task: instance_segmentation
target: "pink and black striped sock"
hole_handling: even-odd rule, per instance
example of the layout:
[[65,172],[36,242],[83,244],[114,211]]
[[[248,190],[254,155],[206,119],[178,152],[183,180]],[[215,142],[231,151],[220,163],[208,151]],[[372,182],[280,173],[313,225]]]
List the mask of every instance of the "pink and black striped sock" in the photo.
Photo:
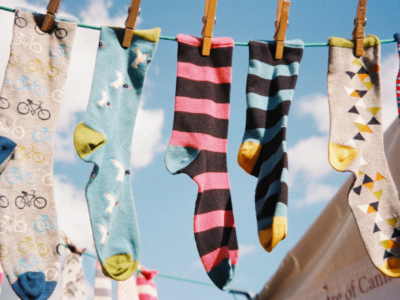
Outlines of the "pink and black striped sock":
[[158,294],[156,285],[153,279],[158,275],[158,271],[156,270],[149,270],[143,266],[141,265],[140,265],[136,283],[137,288],[137,292],[139,300],[158,300]]
[[396,82],[396,88],[397,102],[398,106],[399,120],[400,122],[400,32],[394,35],[394,37],[398,44],[399,62],[399,71],[398,76]]
[[232,64],[232,56],[234,43],[231,38],[213,38],[210,56],[206,57],[201,55],[201,39],[185,35],[178,35],[178,56],[177,79],[173,132],[165,156],[165,163],[168,170],[171,174],[186,173],[198,184],[198,195],[196,203],[194,221],[194,230],[197,247],[203,264],[209,276],[216,286],[223,290],[227,289],[234,276],[235,269],[238,259],[238,248],[235,225],[232,207],[226,157],[227,153],[227,141],[229,117]]

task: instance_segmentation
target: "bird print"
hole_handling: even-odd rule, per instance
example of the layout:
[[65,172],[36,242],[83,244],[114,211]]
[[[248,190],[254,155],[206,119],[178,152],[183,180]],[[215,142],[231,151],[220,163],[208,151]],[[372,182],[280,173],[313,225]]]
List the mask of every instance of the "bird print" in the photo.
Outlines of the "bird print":
[[111,103],[109,102],[108,101],[108,96],[107,92],[103,89],[102,90],[102,99],[96,103],[101,107],[104,107],[104,105],[108,105],[107,106],[111,107]]
[[118,175],[116,179],[116,181],[123,182],[125,175],[129,175],[130,173],[130,171],[128,170],[125,171],[124,166],[116,159],[110,159],[111,162],[118,171]]
[[106,48],[106,46],[101,42],[99,42],[99,47]]
[[100,242],[101,244],[105,244],[106,240],[107,237],[109,233],[106,227],[99,223],[98,222],[99,229],[102,235],[102,238]]
[[144,53],[144,55],[138,47],[135,47],[135,51],[136,57],[134,61],[131,65],[133,68],[137,69],[139,65],[145,63],[147,57],[147,53]]
[[119,204],[116,200],[114,193],[103,193],[103,197],[108,201],[109,201],[109,205],[105,211],[111,214],[113,213],[113,210],[115,206],[119,205]]
[[122,75],[122,73],[118,70],[116,70],[116,72],[117,80],[112,83],[111,82],[111,86],[115,88],[116,89],[118,89],[123,86],[123,82],[124,78]]

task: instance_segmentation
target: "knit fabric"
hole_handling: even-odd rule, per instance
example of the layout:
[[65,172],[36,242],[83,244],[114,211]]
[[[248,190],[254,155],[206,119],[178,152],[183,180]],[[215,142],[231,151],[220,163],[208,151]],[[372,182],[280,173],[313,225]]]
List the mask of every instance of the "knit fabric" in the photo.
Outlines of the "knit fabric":
[[101,27],[100,39],[91,94],[87,110],[82,121],[76,128],[74,138],[75,147],[80,158],[87,162],[94,163],[94,168],[86,188],[86,195],[92,227],[92,231],[98,256],[106,275],[116,280],[126,280],[136,271],[140,255],[140,239],[135,207],[133,199],[130,172],[131,146],[134,126],[147,70],[156,50],[160,29],[156,28],[152,30],[135,31],[130,48],[122,48],[122,42],[125,30],[120,28]]
[[61,97],[67,74],[77,22],[56,18],[48,34],[40,30],[45,16],[23,9],[16,9],[15,14],[11,52],[0,97],[0,169],[1,173],[0,188],[0,248],[3,268],[14,291],[23,300],[44,300],[49,298],[56,286],[60,269],[60,256],[57,252],[59,236],[55,203],[52,183],[54,143],[61,102]]
[[238,257],[238,248],[235,225],[232,207],[226,158],[227,152],[227,142],[230,102],[230,95],[232,64],[233,40],[229,38],[213,38],[209,57],[201,56],[201,39],[181,34],[177,36],[178,46],[178,63],[174,119],[172,135],[165,156],[165,163],[168,170],[171,174],[186,173],[198,184],[198,193],[195,210],[194,223],[194,232],[198,251],[205,269],[212,281],[221,289],[227,289],[234,275]]
[[399,71],[396,82],[396,92],[398,108],[399,117],[400,119],[400,33],[396,33],[394,36],[395,40],[397,40],[398,44],[397,43],[398,48],[399,58]]
[[354,175],[348,194],[348,202],[356,222],[366,249],[374,265],[387,276],[400,277],[400,208],[399,197],[388,167],[383,147],[381,86],[380,79],[380,42],[376,36],[369,36],[364,39],[365,54],[358,58],[354,56],[352,48],[344,47],[350,41],[340,38],[329,38],[328,90],[330,114],[329,162],[336,171],[349,171]]
[[158,296],[157,289],[156,285],[154,281],[154,277],[157,276],[158,272],[157,270],[149,270],[142,266],[141,266],[137,276],[137,289],[139,300],[158,300]]
[[62,296],[61,300],[87,300],[86,291],[85,278],[83,268],[83,259],[81,255],[73,253],[66,247],[65,252],[66,253],[62,273]]
[[136,280],[135,276],[131,277],[125,281],[118,281],[117,286],[117,300],[139,300],[139,298],[136,284]]
[[112,280],[104,275],[102,269],[102,267],[100,261],[97,261],[96,268],[94,287],[94,296],[93,300],[112,300]]
[[287,235],[288,173],[288,163],[286,139],[286,134],[289,111],[298,76],[300,63],[302,58],[304,45],[301,40],[285,41],[283,58],[279,60],[274,59],[276,48],[275,43],[269,43],[254,41],[249,41],[250,58],[246,92],[247,96],[246,127],[242,143],[238,153],[238,163],[246,172],[258,178],[255,196],[255,201],[259,240],[265,250],[270,252]]

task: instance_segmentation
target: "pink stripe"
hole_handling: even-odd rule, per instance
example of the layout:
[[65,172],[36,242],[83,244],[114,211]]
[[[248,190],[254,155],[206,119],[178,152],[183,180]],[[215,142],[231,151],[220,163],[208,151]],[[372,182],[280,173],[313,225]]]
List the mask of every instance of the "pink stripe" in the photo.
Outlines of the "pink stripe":
[[5,274],[1,273],[0,274],[0,286],[2,284],[3,280],[3,275]]
[[192,179],[198,184],[199,189],[198,192],[200,193],[207,190],[222,189],[228,189],[230,188],[229,184],[229,180],[228,173],[226,172],[222,173],[218,173],[208,172],[209,173],[204,173],[196,176]]
[[[232,38],[228,37],[225,37],[221,38],[212,38],[211,49],[229,47],[234,47],[234,42]],[[202,38],[199,38],[187,35],[182,34],[178,34],[177,39],[178,42],[188,44],[193,46],[200,47],[202,44]]]
[[221,263],[224,259],[229,258],[230,260],[231,265],[236,265],[238,261],[239,250],[229,250],[226,246],[217,249],[212,252],[201,257],[201,260],[207,272],[211,271],[212,269]]
[[169,144],[175,146],[189,147],[200,150],[204,150],[222,153],[227,153],[227,139],[216,138],[206,134],[198,133],[184,132],[173,130],[170,142]]
[[139,299],[142,300],[156,300],[159,298],[155,297],[154,297],[148,294],[139,294]]
[[204,67],[199,66],[189,63],[182,62],[178,62],[177,73],[177,77],[185,78],[196,81],[206,81],[211,82],[217,84],[230,83],[231,79],[232,67],[221,67],[217,68],[209,67],[204,66]]
[[194,233],[202,232],[217,227],[235,227],[234,216],[232,211],[218,210],[210,212],[202,214],[195,215],[194,220]]
[[196,99],[184,97],[177,96],[175,100],[175,111],[191,113],[202,114],[206,114],[219,119],[229,119],[230,105],[229,103],[223,104],[217,103],[211,100],[203,99]]
[[136,282],[138,287],[144,285],[148,285],[156,289],[156,285],[154,281],[152,279],[148,280],[146,278],[140,277],[139,278],[139,274],[137,277],[137,281]]

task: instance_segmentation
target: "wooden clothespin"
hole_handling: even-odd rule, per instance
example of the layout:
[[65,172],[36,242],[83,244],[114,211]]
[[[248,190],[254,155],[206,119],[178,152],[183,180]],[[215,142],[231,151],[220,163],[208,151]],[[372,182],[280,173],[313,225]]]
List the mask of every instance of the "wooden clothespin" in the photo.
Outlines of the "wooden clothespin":
[[133,35],[140,9],[141,0],[131,0],[131,5],[128,10],[128,15],[127,19],[125,23],[125,32],[123,41],[122,46],[127,48],[130,47],[132,40]]
[[47,8],[47,13],[45,17],[44,21],[42,25],[41,30],[45,32],[48,32],[52,26],[55,18],[55,14],[58,12],[60,3],[63,0],[50,0],[50,1]]
[[213,33],[213,28],[215,24],[215,19],[217,3],[217,0],[206,0],[205,3],[205,10],[203,20],[203,26],[202,35],[203,39],[202,54],[204,56],[209,56],[210,54],[211,44]]
[[290,1],[282,0],[278,0],[278,4],[277,15],[275,23],[275,33],[274,38],[276,42],[276,48],[275,59],[282,59],[283,55],[284,46],[284,42],[286,38],[286,31],[288,27],[288,20],[290,7],[291,3]]
[[76,246],[66,235],[62,230],[60,233],[61,238],[64,242],[71,252],[76,254],[81,255],[86,251],[86,248],[81,249]]
[[354,29],[352,34],[354,42],[355,42],[355,47],[354,51],[356,57],[362,56],[364,53],[364,40],[365,34],[366,18],[367,0],[359,0],[358,5],[356,17],[354,21]]

